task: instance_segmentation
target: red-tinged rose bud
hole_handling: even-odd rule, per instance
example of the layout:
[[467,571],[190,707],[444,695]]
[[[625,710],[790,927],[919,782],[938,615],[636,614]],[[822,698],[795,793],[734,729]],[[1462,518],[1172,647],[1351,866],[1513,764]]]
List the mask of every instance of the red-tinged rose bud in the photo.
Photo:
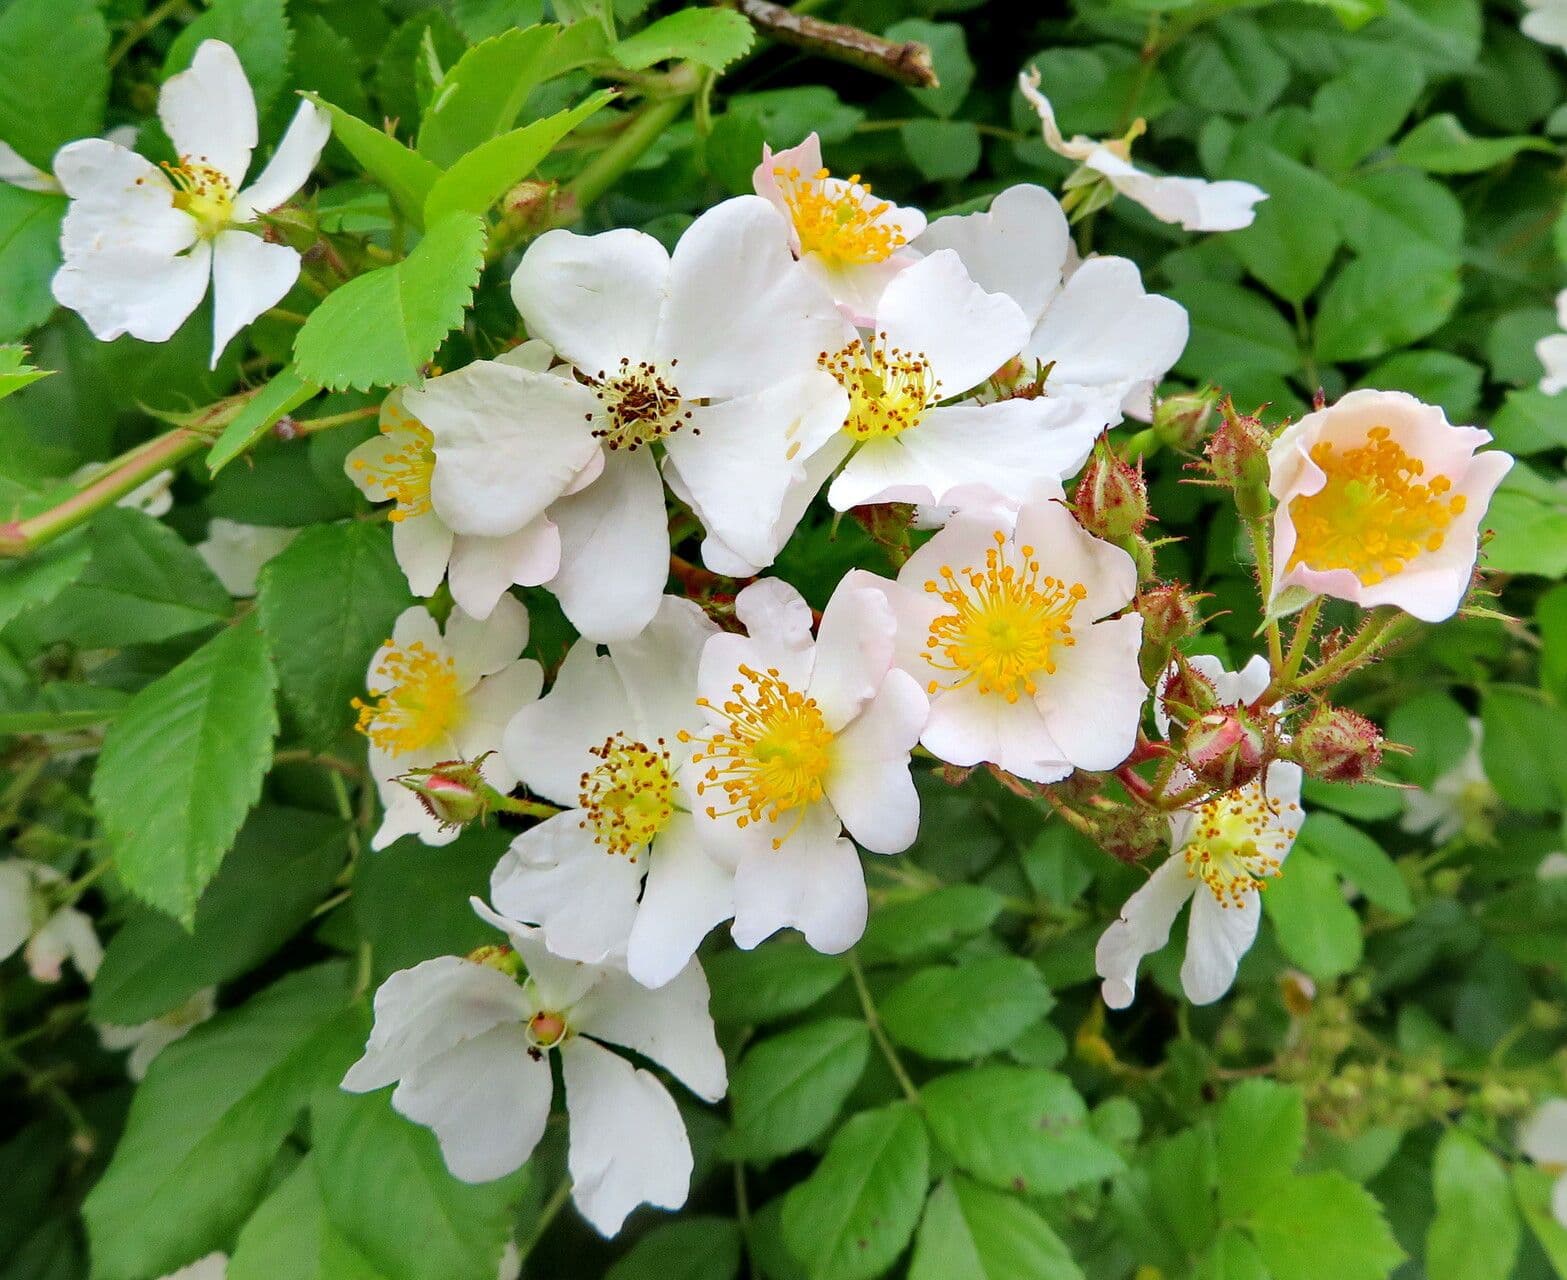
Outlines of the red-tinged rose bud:
[[1102,434],[1096,442],[1092,455],[1081,476],[1074,495],[1074,505],[1079,521],[1090,533],[1119,545],[1141,533],[1150,518],[1148,497],[1140,459],[1134,466],[1118,457],[1110,447],[1107,434]]
[[1273,736],[1270,726],[1256,718],[1246,707],[1230,706],[1204,715],[1187,726],[1183,741],[1183,757],[1197,779],[1221,791],[1230,791],[1246,785],[1256,779],[1270,758]]
[[1268,455],[1273,436],[1258,417],[1238,413],[1227,398],[1220,406],[1221,422],[1206,446],[1205,454],[1209,469],[1217,481],[1233,490],[1240,514],[1246,519],[1259,519],[1267,514],[1269,501],[1268,489],[1269,473]]
[[1345,708],[1324,704],[1317,707],[1297,730],[1289,747],[1289,753],[1310,775],[1325,781],[1347,783],[1363,782],[1373,777],[1382,760],[1384,741],[1382,733],[1373,722],[1356,712]]
[[1218,393],[1209,387],[1201,390],[1176,394],[1159,400],[1154,408],[1152,427],[1158,438],[1174,449],[1190,452],[1194,450],[1208,432],[1218,399]]
[[1220,700],[1215,686],[1209,678],[1195,668],[1181,655],[1177,654],[1160,686],[1161,707],[1174,723],[1185,725],[1220,710]]
[[1098,843],[1103,850],[1118,860],[1128,864],[1139,862],[1165,847],[1169,839],[1169,815],[1150,808],[1120,804],[1095,809],[1094,818]]
[[1145,643],[1172,645],[1195,634],[1202,622],[1198,606],[1200,601],[1208,597],[1190,591],[1180,582],[1162,582],[1143,587],[1134,603],[1134,607],[1144,620],[1143,637]]
[[441,762],[430,768],[413,770],[395,780],[417,796],[428,813],[445,827],[462,826],[485,819],[492,808],[494,792],[484,780],[481,770],[482,759],[471,763],[460,760]]

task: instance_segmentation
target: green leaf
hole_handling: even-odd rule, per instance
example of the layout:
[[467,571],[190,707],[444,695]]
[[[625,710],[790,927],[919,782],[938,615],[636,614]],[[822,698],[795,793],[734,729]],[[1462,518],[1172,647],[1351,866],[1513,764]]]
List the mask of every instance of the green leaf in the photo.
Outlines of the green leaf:
[[1541,640],[1541,684],[1559,703],[1567,701],[1567,583],[1553,587],[1539,598],[1535,610],[1536,627]]
[[992,1185],[1030,1195],[1050,1195],[1109,1177],[1123,1168],[1121,1157],[1089,1129],[1085,1104],[1065,1076],[1047,1070],[996,1065],[971,1068],[940,1077],[921,1088],[932,1136],[961,1169]]
[[1338,214],[1346,241],[1364,258],[1419,250],[1434,261],[1457,265],[1464,234],[1464,207],[1446,186],[1420,173],[1409,170],[1393,169],[1357,174],[1339,188]]
[[1413,755],[1399,755],[1402,776],[1423,787],[1429,787],[1438,776],[1456,766],[1468,751],[1471,741],[1469,715],[1452,697],[1441,691],[1429,690],[1407,699],[1390,714],[1386,734],[1391,741],[1412,748]]
[[419,228],[424,227],[424,207],[430,192],[441,173],[439,167],[389,134],[371,125],[316,95],[305,95],[331,115],[334,135],[358,162],[369,176],[385,188],[405,215]]
[[224,430],[209,452],[206,460],[210,472],[214,475],[235,458],[245,452],[269,433],[279,420],[318,394],[321,388],[301,379],[293,366],[289,364],[256,392]]
[[1256,117],[1268,109],[1284,90],[1289,80],[1289,66],[1283,57],[1275,50],[1254,21],[1240,16],[1229,16],[1193,33],[1175,45],[1175,85],[1183,98],[1201,111]]
[[968,50],[964,28],[956,22],[933,22],[911,17],[887,27],[884,32],[885,38],[899,42],[919,42],[929,48],[939,84],[928,88],[905,87],[905,91],[933,115],[944,121],[953,117],[965,99],[976,77],[976,67]]
[[230,595],[196,551],[167,526],[133,507],[110,507],[97,515],[88,533],[93,553],[85,571],[34,619],[42,634],[92,650],[153,642],[213,627],[227,620],[233,607]]
[[1252,225],[1225,235],[1222,241],[1271,292],[1290,302],[1302,302],[1318,287],[1340,245],[1340,231],[1334,219],[1323,217],[1322,210],[1333,205],[1337,192],[1327,178],[1268,146],[1235,147],[1222,171],[1223,178],[1249,181],[1268,192],[1268,199],[1259,205]]
[[1479,402],[1484,371],[1478,364],[1444,351],[1426,350],[1410,350],[1396,353],[1373,368],[1357,385],[1382,389],[1402,390],[1430,403],[1439,404],[1454,422],[1467,421]]
[[0,630],[19,616],[47,604],[54,599],[84,572],[92,553],[92,544],[83,533],[47,545],[18,562],[0,565]]
[[1473,1276],[1510,1276],[1520,1247],[1521,1229],[1508,1176],[1500,1161],[1477,1140],[1459,1128],[1448,1129],[1438,1144],[1431,1174],[1437,1210],[1426,1235],[1426,1273],[1430,1280],[1472,1280]]
[[486,234],[483,218],[471,215],[454,215],[432,227],[406,260],[357,277],[330,294],[312,314],[294,341],[295,366],[302,378],[333,390],[419,383],[422,369],[434,355],[445,335],[461,322],[482,268]]
[[1176,1132],[1152,1144],[1143,1155],[1138,1172],[1145,1174],[1149,1200],[1168,1236],[1176,1242],[1184,1253],[1195,1254],[1210,1245],[1219,1223],[1217,1151],[1213,1134],[1205,1125]]
[[265,1192],[275,1157],[316,1086],[336,1083],[363,1043],[360,1015],[345,1015],[349,999],[346,970],[335,963],[293,973],[236,1009],[222,1014],[159,1053],[133,1099],[123,1134],[100,1181],[88,1195],[83,1207],[97,1280],[140,1280],[165,1274],[210,1251],[225,1249]]
[[224,629],[174,669],[138,692],[106,734],[92,785],[92,795],[121,879],[136,896],[190,925],[197,899],[220,865],[251,805],[255,802],[269,764],[277,722],[273,699],[275,677],[261,633],[252,619]]
[[805,1265],[812,1280],[869,1280],[889,1267],[912,1237],[928,1185],[929,1141],[917,1111],[909,1103],[901,1102],[857,1115],[839,1129],[813,1174],[787,1192],[782,1209],[782,1232],[790,1249]]
[[1470,134],[1456,117],[1449,113],[1442,113],[1425,119],[1401,139],[1394,152],[1399,161],[1425,171],[1445,174],[1478,172],[1495,167],[1526,150],[1554,152],[1558,149],[1545,139],[1529,136],[1478,138]]
[[389,1092],[361,1096],[344,1093],[333,1079],[311,1098],[313,1154],[327,1219],[335,1230],[387,1280],[451,1280],[455,1277],[493,1278],[529,1173],[528,1167],[492,1182],[462,1183],[447,1171],[433,1133],[392,1111]]
[[1457,269],[1419,250],[1408,249],[1351,260],[1331,281],[1320,298],[1315,334],[1317,356],[1324,361],[1351,361],[1379,356],[1395,348],[1409,345],[1443,325],[1455,307],[1461,292]]
[[1520,464],[1514,467],[1488,507],[1481,527],[1494,535],[1484,544],[1481,558],[1484,566],[1501,573],[1532,574],[1550,578],[1567,577],[1567,500]]
[[241,1231],[225,1272],[225,1280],[388,1280],[327,1220],[314,1156],[307,1154],[259,1207]]
[[283,696],[308,741],[321,747],[330,743],[354,721],[351,700],[364,690],[367,667],[378,646],[390,636],[395,619],[413,600],[394,555],[389,529],[384,524],[355,521],[307,527],[288,547],[264,566],[258,584],[258,610]]
[[879,906],[869,921],[858,951],[866,962],[873,965],[947,956],[958,944],[987,930],[999,916],[1005,903],[999,893],[981,885],[947,885],[920,896]]
[[529,94],[553,69],[550,54],[561,28],[546,24],[506,31],[469,49],[446,73],[422,119],[418,136],[418,152],[439,166],[446,167],[476,147],[512,129]]
[[1319,857],[1332,865],[1362,892],[1371,903],[1395,915],[1408,916],[1415,912],[1408,887],[1394,862],[1375,840],[1358,828],[1331,814],[1313,812],[1307,818],[1298,838],[1299,842]]
[[1518,1207],[1543,1251],[1547,1256],[1558,1277],[1567,1280],[1567,1228],[1557,1221],[1552,1211],[1552,1190],[1555,1178],[1545,1170],[1519,1163],[1512,1169],[1512,1179]]
[[[33,166],[50,173],[55,152],[67,142],[101,133],[109,81],[107,58],[111,36],[96,0],[14,0],[0,12],[0,137]],[[23,276],[7,276],[8,291]]]
[[53,370],[36,368],[27,363],[27,349],[20,345],[0,345],[0,400],[41,379],[50,376]]
[[1012,1043],[1048,1012],[1055,1002],[1037,967],[1026,958],[1008,955],[969,959],[955,966],[939,965],[916,972],[878,1001],[880,1016],[890,1036],[901,1045],[933,1060],[963,1061],[996,1052]]
[[1305,1146],[1306,1115],[1303,1097],[1298,1089],[1262,1079],[1245,1081],[1230,1090],[1218,1112],[1216,1148],[1220,1206],[1225,1218],[1241,1219],[1270,1199],[1288,1182]]
[[540,21],[544,8],[544,0],[453,0],[452,10],[455,20],[463,35],[471,42],[478,42],[500,34],[513,27],[528,27]]
[[164,79],[188,67],[201,43],[209,38],[223,41],[234,48],[254,93],[258,115],[264,117],[287,81],[292,45],[292,33],[288,23],[285,0],[214,0],[213,5],[182,29],[169,48],[163,67]]
[[1262,898],[1268,918],[1273,922],[1281,950],[1288,959],[1319,981],[1338,977],[1353,970],[1361,959],[1363,942],[1359,918],[1343,898],[1339,880],[1333,869],[1297,844],[1285,864],[1283,874],[1271,882]]
[[1229,370],[1242,369],[1289,375],[1298,371],[1300,359],[1293,328],[1277,310],[1258,295],[1234,284],[1207,281],[1176,286],[1167,293],[1188,309],[1192,335],[1176,367],[1197,379],[1224,380]]
[[6,282],[0,293],[0,342],[22,337],[53,314],[55,304],[50,285],[60,261],[59,236],[66,203],[62,196],[23,190],[0,182],[0,278]]
[[635,1246],[605,1272],[605,1280],[732,1280],[739,1273],[741,1241],[739,1226],[731,1219],[694,1215],[656,1226],[640,1239]]
[[272,954],[307,922],[343,865],[347,849],[345,824],[341,820],[305,810],[260,806],[241,829],[232,852],[197,904],[192,931],[186,932],[160,912],[134,907],[109,943],[91,992],[91,1015],[95,1021],[131,1026],[162,1015],[205,987],[221,983],[250,971]]
[[730,9],[690,7],[660,18],[639,32],[615,43],[609,51],[617,63],[629,69],[640,70],[662,61],[677,59],[694,61],[717,72],[750,50],[756,35],[750,20]]
[[982,158],[981,140],[977,127],[970,121],[914,119],[899,126],[899,136],[909,160],[927,181],[958,181],[966,178],[978,168]]
[[958,1176],[939,1183],[930,1195],[917,1236],[908,1274],[910,1280],[1057,1280],[1082,1280],[1083,1274],[1060,1239],[1037,1211],[1013,1196],[997,1192]]
[[715,1021],[729,1025],[757,1024],[792,1016],[816,1004],[843,982],[849,970],[842,956],[829,956],[815,951],[798,939],[780,938],[754,950],[723,949],[705,963],[711,994],[710,1008]]
[[732,1074],[730,1084],[732,1127],[728,1140],[729,1151],[738,1158],[759,1163],[811,1145],[824,1134],[864,1072],[870,1048],[870,1032],[861,1020],[849,1018],[828,1018],[798,1027],[760,1042],[749,1049]]
[[1490,428],[1498,446],[1515,455],[1527,455],[1567,446],[1567,395],[1547,395],[1536,388],[1507,391],[1502,406],[1490,421]]
[[1567,743],[1560,734],[1561,709],[1545,701],[1535,690],[1496,686],[1485,691],[1481,704],[1482,737],[1481,754],[1485,772],[1504,803],[1525,813],[1544,813],[1559,810],[1567,796]]
[[1251,1222],[1255,1241],[1273,1280],[1319,1280],[1330,1275],[1335,1280],[1383,1280],[1404,1257],[1383,1216],[1379,1204],[1371,1194],[1338,1172],[1325,1172],[1295,1178],[1276,1195],[1256,1208]]
[[449,214],[483,214],[513,186],[527,177],[565,135],[614,98],[608,90],[597,92],[573,108],[559,112],[485,142],[459,159],[435,181],[426,200],[425,221],[433,227]]
[[1254,1242],[1238,1228],[1230,1227],[1222,1231],[1194,1270],[1192,1280],[1270,1280],[1266,1267]]
[[1346,70],[1319,86],[1312,100],[1312,152],[1318,165],[1331,172],[1345,172],[1390,140],[1413,108],[1424,87],[1425,77],[1419,66],[1394,50],[1369,50]]

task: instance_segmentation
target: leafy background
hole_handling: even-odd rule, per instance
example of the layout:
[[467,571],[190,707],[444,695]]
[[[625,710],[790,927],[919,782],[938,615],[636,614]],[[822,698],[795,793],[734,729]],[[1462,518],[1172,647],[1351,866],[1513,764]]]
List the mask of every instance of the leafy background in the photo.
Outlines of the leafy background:
[[[98,343],[48,296],[63,198],[0,186],[0,342],[25,338],[48,377],[0,401],[0,505],[27,517],[71,490],[70,474],[181,424],[192,429],[166,517],[113,508],[0,574],[0,826],[13,851],[85,877],[109,947],[96,983],[39,987],[14,960],[0,973],[0,1278],[77,1277],[147,1280],[221,1247],[234,1279],[489,1280],[506,1237],[521,1241],[528,1274],[623,1280],[865,1280],[888,1272],[923,1280],[1361,1280],[1567,1277],[1567,1232],[1549,1217],[1549,1176],[1518,1156],[1514,1126],[1536,1098],[1567,1091],[1562,1030],[1567,881],[1537,878],[1567,807],[1567,534],[1567,400],[1534,389],[1566,248],[1562,57],[1518,34],[1518,8],[1469,0],[1087,2],[1043,12],[1001,0],[843,0],[811,9],[933,50],[941,87],[916,90],[753,38],[738,16],[637,1],[424,0],[12,0],[0,5],[0,135],[40,166],[62,142],[129,122],[157,155],[156,86],[211,35],[239,49],[275,142],[299,89],[330,105],[338,125],[309,211],[361,274],[323,303],[303,286],[282,305],[312,320],[264,319],[209,372],[205,310],[168,344]],[[747,189],[759,149],[819,132],[831,167],[932,211],[977,207],[1004,184],[1065,178],[1013,85],[1024,62],[1037,66],[1067,132],[1113,135],[1146,118],[1137,154],[1172,172],[1251,179],[1271,194],[1247,231],[1192,238],[1119,201],[1078,227],[1084,248],[1129,255],[1193,320],[1171,387],[1217,384],[1276,422],[1355,385],[1404,388],[1486,426],[1521,460],[1492,506],[1487,554],[1509,616],[1443,623],[1341,693],[1412,750],[1389,760],[1388,779],[1424,787],[1461,761],[1478,718],[1485,775],[1453,840],[1404,833],[1396,788],[1309,788],[1310,818],[1231,997],[1198,1010],[1178,998],[1179,938],[1154,962],[1133,1010],[1108,1017],[1097,1000],[1092,945],[1140,877],[996,783],[923,778],[924,831],[908,857],[880,863],[858,968],[784,941],[745,954],[714,942],[707,962],[734,1087],[718,1109],[685,1105],[698,1162],[689,1207],[675,1217],[644,1210],[609,1244],[560,1209],[562,1126],[518,1176],[471,1188],[447,1177],[428,1133],[334,1085],[364,1040],[367,986],[399,967],[488,940],[468,911],[507,835],[474,831],[438,854],[408,841],[361,859],[374,801],[347,702],[407,594],[381,523],[341,472],[383,387],[496,350],[515,334],[503,283],[527,212],[496,200],[527,173],[569,182],[588,228],[637,225],[668,241],[712,201]],[[1248,569],[1230,508],[1183,481],[1185,455],[1145,438],[1166,575],[1212,594],[1205,648],[1240,659],[1254,649]],[[216,982],[223,1012],[165,1053],[134,1092],[89,1024],[141,1022]],[[304,531],[264,570],[256,602],[234,602],[193,549],[214,517]],[[847,566],[886,564],[862,531],[806,524],[778,564],[819,605]],[[536,656],[557,663],[570,637],[546,595],[528,592]],[[582,23],[534,50],[503,34],[550,16]],[[527,54],[536,73],[525,102],[497,101],[493,86]],[[590,97],[607,65],[630,87],[612,107]],[[272,430],[292,412],[333,430]]]

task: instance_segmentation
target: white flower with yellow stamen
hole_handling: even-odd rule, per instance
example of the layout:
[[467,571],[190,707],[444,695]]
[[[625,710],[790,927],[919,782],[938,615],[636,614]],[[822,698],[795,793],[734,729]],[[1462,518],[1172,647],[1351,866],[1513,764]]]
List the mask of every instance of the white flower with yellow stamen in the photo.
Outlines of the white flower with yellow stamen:
[[[395,503],[390,515],[394,552],[413,593],[425,597],[431,596],[446,577],[457,605],[472,617],[486,619],[502,595],[513,585],[537,586],[553,578],[560,566],[560,534],[547,516],[539,515],[508,536],[494,537],[455,534],[433,507],[431,490],[436,461],[432,431],[407,410],[404,389],[387,396],[380,413],[378,434],[350,451],[344,463],[347,475],[370,501]],[[547,344],[533,340],[500,357],[496,362],[535,372],[548,370],[552,354]],[[591,461],[584,483],[596,476]]]
[[908,560],[895,582],[883,586],[897,620],[896,664],[925,687],[932,707],[920,741],[937,758],[963,767],[990,762],[1021,778],[1041,783],[1059,781],[1075,769],[1102,770],[1118,766],[1133,749],[1147,690],[1137,668],[1143,620],[1136,614],[1110,618],[1129,604],[1136,589],[1136,569],[1128,553],[1086,533],[1059,501],[1034,500],[1016,512],[963,510]]
[[693,748],[686,789],[694,798],[698,833],[713,860],[734,870],[734,940],[749,949],[781,928],[798,928],[815,949],[836,954],[855,944],[863,931],[868,905],[858,853],[843,831],[874,853],[896,853],[908,847],[917,833],[919,809],[908,760],[929,712],[925,693],[913,678],[892,666],[894,615],[874,576],[855,570],[845,577],[827,604],[813,640],[811,611],[793,587],[772,578],[751,584],[736,597],[735,613],[748,635],[721,633],[706,642],[697,679],[707,725],[686,737]]
[[196,992],[187,999],[158,1017],[136,1025],[98,1024],[99,1037],[104,1049],[114,1052],[130,1049],[126,1062],[126,1074],[134,1081],[142,1080],[154,1058],[165,1048],[214,1015],[216,1004],[216,987],[206,987]]
[[869,323],[884,288],[897,273],[920,258],[909,246],[926,227],[925,215],[915,208],[897,206],[872,194],[871,186],[855,175],[835,179],[823,165],[819,136],[814,132],[798,145],[775,153],[764,142],[763,157],[753,174],[754,190],[787,217],[790,246],[795,255],[821,280],[854,323]]
[[0,860],[0,961],[21,949],[30,975],[41,984],[59,982],[68,959],[88,982],[95,977],[104,955],[92,918],[72,905],[57,905],[57,895],[66,882],[61,872],[45,864],[22,858]]
[[178,153],[179,163],[160,168],[127,148],[101,138],[70,143],[56,154],[55,175],[72,201],[62,227],[63,264],[52,282],[56,300],[81,314],[96,338],[107,341],[128,333],[147,342],[166,342],[195,310],[211,285],[214,293],[213,366],[232,336],[288,293],[300,271],[299,253],[256,235],[255,220],[289,200],[308,178],[330,134],[330,118],[311,103],[302,103],[269,165],[249,187],[242,187],[258,137],[254,96],[232,47],[210,39],[199,46],[189,68],[169,78],[159,94],[159,116]]
[[1404,813],[1400,821],[1401,829],[1411,832],[1426,832],[1434,844],[1441,845],[1463,834],[1472,840],[1489,837],[1498,795],[1487,777],[1482,755],[1483,727],[1479,717],[1469,717],[1466,747],[1457,762],[1434,779],[1428,787],[1403,790]]
[[1567,1228],[1567,1099],[1551,1098],[1540,1104],[1519,1129],[1518,1144],[1525,1155],[1543,1170],[1554,1177],[1551,1198],[1552,1213],[1557,1222]]
[[491,946],[469,958],[441,957],[391,975],[375,994],[375,1022],[364,1055],[344,1076],[343,1088],[364,1093],[396,1083],[391,1105],[402,1115],[433,1130],[451,1173],[467,1182],[484,1182],[509,1174],[526,1163],[545,1130],[553,1094],[551,1056],[559,1058],[569,1121],[568,1163],[574,1200],[584,1217],[606,1237],[617,1233],[629,1212],[642,1202],[673,1210],[684,1204],[694,1163],[683,1120],[664,1083],[614,1050],[624,1048],[652,1060],[705,1101],[717,1101],[727,1090],[726,1068],[708,1009],[708,986],[700,967],[693,961],[657,992],[644,989],[617,965],[590,966],[551,955],[538,931],[507,921],[474,899],[478,914],[507,933],[512,950]]
[[1211,181],[1188,177],[1156,175],[1133,166],[1129,158],[1130,144],[1144,129],[1139,120],[1124,139],[1100,141],[1079,135],[1067,140],[1062,134],[1049,99],[1039,92],[1040,76],[1032,67],[1019,74],[1019,88],[1041,121],[1043,141],[1055,153],[1079,163],[1163,222],[1177,224],[1187,231],[1224,231],[1245,228],[1255,220],[1254,205],[1268,197],[1266,192],[1250,183],[1233,180]]
[[666,596],[648,629],[633,640],[612,642],[602,656],[593,641],[579,640],[569,651],[549,694],[519,711],[506,730],[503,749],[508,765],[531,791],[564,807],[564,811],[518,836],[491,876],[491,900],[511,919],[540,926],[544,940],[557,956],[595,963],[622,950],[631,975],[648,987],[662,986],[684,968],[707,932],[733,912],[732,869],[711,860],[698,841],[685,767],[693,749],[686,737],[706,721],[696,701],[698,664],[703,646],[719,630],[692,601]]
[[1475,452],[1492,438],[1483,429],[1450,426],[1443,410],[1403,392],[1362,389],[1350,392],[1333,405],[1307,414],[1284,431],[1269,451],[1270,489],[1275,498],[1273,608],[1284,611],[1318,594],[1339,597],[1367,608],[1393,604],[1425,622],[1443,621],[1457,610],[1469,586],[1476,559],[1479,526],[1492,495],[1514,460],[1500,451]]
[[446,844],[456,837],[456,828],[445,828],[397,778],[414,770],[453,760],[480,761],[485,780],[503,793],[514,788],[517,777],[498,753],[506,724],[520,707],[539,696],[543,671],[535,660],[519,657],[529,635],[526,608],[510,595],[502,597],[488,619],[479,621],[454,608],[443,631],[423,606],[408,608],[398,618],[391,638],[374,654],[367,677],[368,699],[355,699],[359,730],[369,739],[369,765],[386,812],[371,846],[379,850],[404,834],[414,834],[426,844]]
[[[756,196],[726,200],[697,219],[671,254],[652,236],[626,228],[588,237],[552,230],[531,244],[513,279],[512,294],[529,332],[549,343],[575,374],[538,373],[481,361],[407,394],[406,404],[433,434],[436,465],[430,493],[435,510],[456,533],[505,538],[545,514],[560,528],[560,571],[546,584],[580,633],[600,642],[636,636],[656,613],[669,570],[668,516],[659,472],[660,457],[712,537],[753,566],[770,564],[805,508],[785,508],[788,495],[844,420],[845,394],[816,361],[836,340],[843,324],[831,299],[789,254],[779,214]],[[584,469],[596,462],[603,470],[584,486]]]

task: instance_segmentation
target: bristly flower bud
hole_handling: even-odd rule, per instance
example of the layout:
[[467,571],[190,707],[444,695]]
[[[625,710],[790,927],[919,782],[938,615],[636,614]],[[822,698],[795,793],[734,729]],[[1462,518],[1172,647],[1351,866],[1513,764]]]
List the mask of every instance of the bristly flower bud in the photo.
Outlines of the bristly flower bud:
[[1172,448],[1187,452],[1195,450],[1208,431],[1219,395],[1212,387],[1194,391],[1181,393],[1159,400],[1155,406],[1152,421],[1152,429],[1158,438]]
[[1182,744],[1183,758],[1197,779],[1218,790],[1228,792],[1247,785],[1258,777],[1272,756],[1275,736],[1270,724],[1245,706],[1229,706],[1202,716],[1187,727]]
[[1268,483],[1269,475],[1268,453],[1272,442],[1272,435],[1258,417],[1238,413],[1227,397],[1220,405],[1221,423],[1206,445],[1205,454],[1209,469],[1217,481],[1233,490],[1238,510],[1244,519],[1260,519],[1267,514],[1269,505]]
[[1134,607],[1144,620],[1143,643],[1173,645],[1195,634],[1203,622],[1197,605],[1205,596],[1191,592],[1181,582],[1161,582],[1142,588],[1134,602]]
[[437,763],[434,767],[411,770],[395,780],[418,797],[426,811],[444,827],[460,827],[475,821],[482,822],[493,808],[494,791],[483,779],[481,767],[484,756],[471,763],[458,760]]
[[1140,460],[1134,465],[1118,457],[1110,446],[1107,433],[1102,433],[1095,443],[1092,455],[1081,475],[1074,496],[1074,504],[1078,520],[1089,533],[1119,545],[1141,533],[1151,518],[1148,497]]
[[1384,736],[1375,724],[1355,711],[1326,704],[1319,705],[1297,730],[1289,746],[1289,753],[1309,775],[1325,781],[1347,783],[1363,782],[1373,777],[1381,762],[1384,748]]
[[1123,863],[1131,864],[1141,861],[1168,845],[1170,828],[1168,814],[1138,805],[1118,805],[1096,808],[1094,815],[1097,842],[1104,851]]
[[1184,656],[1177,654],[1160,684],[1159,696],[1162,708],[1172,721],[1183,726],[1220,710],[1220,701],[1214,684],[1208,677],[1190,665]]

